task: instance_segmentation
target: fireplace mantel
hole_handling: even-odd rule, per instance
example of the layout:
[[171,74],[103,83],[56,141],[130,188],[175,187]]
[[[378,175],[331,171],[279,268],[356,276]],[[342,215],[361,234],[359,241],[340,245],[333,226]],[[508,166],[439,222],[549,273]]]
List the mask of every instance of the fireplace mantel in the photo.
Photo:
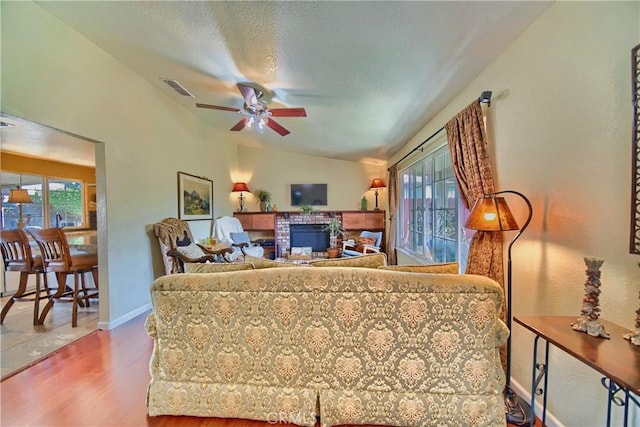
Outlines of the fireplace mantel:
[[245,231],[252,232],[268,233],[273,236],[276,256],[290,249],[289,225],[294,224],[327,224],[332,217],[337,217],[347,232],[347,238],[356,238],[362,230],[373,231],[383,231],[383,244],[381,248],[384,252],[386,214],[385,210],[369,211],[357,211],[313,211],[309,213],[298,211],[254,212],[237,212],[233,215],[239,219]]

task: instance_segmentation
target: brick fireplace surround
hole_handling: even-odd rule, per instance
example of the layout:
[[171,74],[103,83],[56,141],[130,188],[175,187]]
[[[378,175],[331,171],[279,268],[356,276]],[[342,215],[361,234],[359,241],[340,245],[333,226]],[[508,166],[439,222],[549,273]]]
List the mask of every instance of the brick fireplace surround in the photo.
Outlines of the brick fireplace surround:
[[[283,213],[276,213],[275,218],[275,236],[278,257],[282,256],[284,252],[290,249],[290,224],[327,224],[332,216],[337,217],[341,224],[342,222],[342,216],[340,213],[324,212],[314,212],[309,214],[305,213],[294,213],[287,212]],[[326,252],[322,252],[313,254],[319,256],[326,255]],[[341,246],[342,244],[340,237],[337,245]]]

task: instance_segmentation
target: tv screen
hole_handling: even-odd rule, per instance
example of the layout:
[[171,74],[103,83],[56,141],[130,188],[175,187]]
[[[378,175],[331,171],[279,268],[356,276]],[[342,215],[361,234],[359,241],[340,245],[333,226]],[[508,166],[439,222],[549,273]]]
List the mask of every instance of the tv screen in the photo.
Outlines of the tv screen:
[[291,184],[291,206],[322,206],[327,205],[327,184]]

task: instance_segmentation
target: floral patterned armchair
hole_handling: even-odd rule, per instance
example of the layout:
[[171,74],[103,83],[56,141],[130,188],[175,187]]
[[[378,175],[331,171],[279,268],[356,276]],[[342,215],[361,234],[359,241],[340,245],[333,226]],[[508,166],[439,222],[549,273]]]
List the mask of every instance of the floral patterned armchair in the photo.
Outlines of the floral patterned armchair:
[[174,274],[184,272],[184,263],[197,263],[206,262],[229,261],[227,256],[234,251],[229,248],[214,251],[210,250],[205,247],[194,242],[193,236],[188,225],[185,221],[175,218],[166,218],[160,222],[153,225],[153,230],[159,241],[166,274]]

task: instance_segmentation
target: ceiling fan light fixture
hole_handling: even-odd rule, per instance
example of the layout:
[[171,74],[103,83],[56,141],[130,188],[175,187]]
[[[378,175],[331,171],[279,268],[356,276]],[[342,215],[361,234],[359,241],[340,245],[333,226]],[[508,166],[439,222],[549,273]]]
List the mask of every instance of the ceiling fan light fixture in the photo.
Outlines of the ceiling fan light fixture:
[[245,128],[251,128],[260,133],[267,127],[275,131],[281,136],[285,136],[290,133],[287,129],[272,119],[272,117],[307,117],[305,109],[300,107],[294,108],[281,108],[269,109],[266,103],[260,99],[262,96],[262,91],[245,84],[238,83],[237,86],[241,93],[244,101],[242,109],[222,106],[198,103],[194,104],[199,108],[237,112],[241,113],[244,117],[229,130],[234,131],[239,131]]

